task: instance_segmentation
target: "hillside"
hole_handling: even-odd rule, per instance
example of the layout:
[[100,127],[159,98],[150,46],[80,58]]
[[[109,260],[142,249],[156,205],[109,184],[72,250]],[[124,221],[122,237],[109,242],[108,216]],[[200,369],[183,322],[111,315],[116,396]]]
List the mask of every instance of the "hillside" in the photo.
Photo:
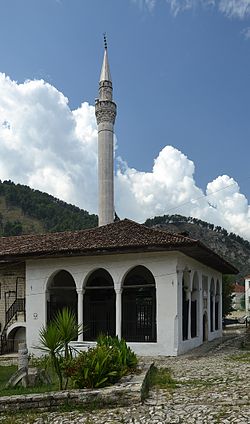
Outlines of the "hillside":
[[[76,230],[93,227],[97,226],[97,216],[49,195],[20,184],[15,184],[10,181],[0,182],[0,236],[18,235],[22,234],[39,233],[59,231]],[[186,217],[179,215],[166,215],[149,219],[144,223],[148,226],[152,226],[173,232],[181,232],[193,238],[200,240],[238,268],[240,271],[239,278],[240,278],[250,273],[250,243],[234,233],[228,233],[225,229],[191,217]]]
[[10,181],[0,182],[0,235],[3,236],[60,231],[72,230],[76,230],[93,227],[97,225],[97,215],[91,215],[86,211],[58,199],[52,196],[24,185],[18,184],[17,185]]
[[154,227],[173,232],[182,233],[193,238],[201,240],[205,244],[234,265],[240,272],[238,277],[238,281],[246,275],[250,273],[250,243],[234,233],[229,233],[223,228],[192,217],[186,217],[179,215],[163,215],[165,216],[156,217],[152,219],[148,219],[145,224],[150,227]]

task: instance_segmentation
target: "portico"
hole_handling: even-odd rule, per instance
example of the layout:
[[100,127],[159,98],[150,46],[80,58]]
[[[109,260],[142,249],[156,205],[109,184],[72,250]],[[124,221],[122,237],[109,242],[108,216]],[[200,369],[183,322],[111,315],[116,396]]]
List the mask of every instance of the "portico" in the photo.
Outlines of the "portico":
[[[43,244],[41,237],[47,237],[47,246],[51,243],[56,251],[44,252],[42,257],[31,258],[26,259],[27,327],[27,341],[30,351],[37,345],[39,330],[52,316],[50,311],[53,300],[53,312],[67,306],[73,310],[79,323],[85,327],[84,333],[79,337],[79,341],[94,342],[100,333],[124,337],[137,353],[147,355],[177,355],[216,337],[220,337],[222,333],[222,272],[235,272],[234,268],[221,258],[199,242],[180,235],[173,235],[160,230],[151,229],[127,219],[94,229],[78,232],[77,239],[72,240],[72,233],[64,233],[65,239],[55,246],[56,234],[37,236],[36,248]],[[68,248],[70,255],[65,252],[64,246]]]

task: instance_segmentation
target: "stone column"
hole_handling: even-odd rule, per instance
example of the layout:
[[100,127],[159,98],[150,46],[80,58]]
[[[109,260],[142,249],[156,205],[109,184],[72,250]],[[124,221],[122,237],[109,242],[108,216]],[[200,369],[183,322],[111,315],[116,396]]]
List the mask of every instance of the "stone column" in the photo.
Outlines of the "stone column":
[[203,292],[202,277],[202,273],[200,272],[198,272],[199,285],[198,302],[198,335],[201,341],[203,340],[203,315],[204,311],[203,300]]
[[176,274],[175,278],[174,283],[176,286],[176,314],[174,324],[174,350],[177,356],[179,350],[179,346],[182,340],[182,280],[183,272],[177,268],[176,269]]
[[122,290],[120,287],[118,288],[115,287],[116,297],[116,334],[120,340],[121,336],[122,312]]
[[[208,281],[207,299],[207,310],[208,326],[208,335],[210,335],[211,331],[211,322],[210,318],[211,314],[210,308],[211,308],[210,296],[211,282],[212,281]],[[209,336],[208,339],[209,341]]]
[[188,340],[192,339],[191,338],[191,293],[190,288],[187,292],[187,298],[189,307],[188,310]]
[[[83,296],[85,292],[86,291],[82,289],[78,289],[77,291],[78,299],[78,325],[83,325]],[[82,333],[78,335],[78,341],[83,341],[83,333]]]
[[218,313],[218,317],[219,323],[218,321],[219,327],[218,329],[222,330],[222,317],[223,319],[222,314],[222,280],[220,277],[219,286],[219,304]]
[[28,351],[26,343],[19,343],[18,348],[18,368],[19,370],[23,368],[28,369]]
[[250,294],[249,289],[249,277],[248,275],[245,279],[245,311],[247,316],[249,313],[249,298]]
[[213,331],[217,331],[215,328],[215,312],[216,304],[215,306],[216,297],[214,292],[212,299],[213,297],[213,318],[212,316],[213,322]]

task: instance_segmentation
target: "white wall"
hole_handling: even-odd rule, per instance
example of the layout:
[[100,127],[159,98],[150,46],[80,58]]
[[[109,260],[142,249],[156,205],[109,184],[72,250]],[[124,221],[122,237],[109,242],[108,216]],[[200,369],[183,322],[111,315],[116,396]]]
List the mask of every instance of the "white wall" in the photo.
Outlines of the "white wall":
[[34,347],[38,345],[39,331],[42,326],[46,324],[46,289],[48,281],[54,273],[62,269],[70,272],[75,281],[77,291],[81,290],[84,286],[89,275],[96,269],[101,267],[107,270],[113,278],[115,289],[119,289],[125,276],[129,270],[138,265],[142,265],[148,268],[152,273],[155,279],[157,298],[156,312],[157,318],[157,343],[131,343],[136,351],[141,354],[148,355],[154,355],[158,354],[169,355],[175,355],[174,346],[175,317],[177,313],[177,301],[176,258],[176,254],[171,252],[163,253],[157,253],[110,255],[91,257],[65,258],[57,259],[44,259],[27,261],[26,272],[26,286],[27,300],[26,304],[27,322],[27,343],[30,351],[37,353]]
[[[178,349],[177,354],[181,354],[202,344],[203,342],[203,314],[207,312],[208,320],[208,341],[209,341],[222,336],[222,309],[221,305],[222,299],[222,275],[215,270],[202,264],[199,262],[180,253],[178,255],[178,325]],[[197,337],[191,338],[190,331],[188,340],[182,340],[182,278],[184,269],[188,271],[190,275],[190,283],[192,284],[194,273],[197,273],[199,282],[198,307],[198,312],[199,316],[198,321],[199,324]],[[210,324],[210,285],[212,278],[216,284],[218,280],[220,293],[219,316],[219,328],[211,333]],[[204,306],[203,296],[202,281],[204,276],[208,282],[207,305]]]
[[[221,275],[215,271],[184,255],[177,252],[155,252],[153,253],[145,253],[106,255],[87,257],[44,259],[28,260],[26,266],[26,296],[27,343],[30,353],[38,354],[38,351],[33,347],[38,346],[39,331],[46,322],[46,289],[48,281],[52,275],[60,270],[67,270],[73,277],[79,294],[83,288],[90,274],[97,268],[103,268],[109,272],[113,279],[116,293],[120,291],[123,280],[129,270],[138,265],[146,266],[152,273],[155,279],[156,291],[157,343],[128,343],[139,355],[162,355],[173,356],[186,351],[202,343],[202,325],[203,307],[199,307],[199,317],[200,323],[197,337],[186,341],[182,341],[182,273],[185,267],[191,270],[191,278],[196,270],[199,276],[199,293],[200,303],[202,303],[202,291],[201,280],[204,273],[210,280],[213,276],[215,280],[220,279],[221,285]],[[209,334],[209,340],[221,335],[221,327],[220,330]],[[121,314],[117,313],[118,320]]]
[[248,275],[246,278],[245,276],[245,308],[246,314],[249,314],[250,307],[249,306],[250,290],[250,279]]

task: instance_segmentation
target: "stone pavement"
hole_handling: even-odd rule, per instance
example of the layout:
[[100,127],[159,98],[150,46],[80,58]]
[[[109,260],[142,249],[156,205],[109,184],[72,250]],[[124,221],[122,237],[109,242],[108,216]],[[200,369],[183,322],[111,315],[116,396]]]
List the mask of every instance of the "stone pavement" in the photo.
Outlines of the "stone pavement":
[[[184,355],[175,358],[169,357],[148,358],[144,360],[149,362],[153,360],[158,367],[166,367],[170,369],[173,378],[178,382],[176,388],[171,391],[163,389],[152,389],[148,398],[143,405],[132,405],[128,408],[119,408],[107,410],[95,410],[91,412],[82,412],[78,411],[63,413],[55,412],[45,413],[33,419],[29,418],[20,420],[17,415],[14,423],[57,424],[113,424],[117,423],[126,424],[163,424],[167,423],[202,424],[227,423],[250,424],[250,362],[235,361],[230,356],[235,355],[242,355],[243,351],[239,349],[243,336],[242,329],[223,338],[206,344]],[[5,423],[0,417],[0,424]]]

